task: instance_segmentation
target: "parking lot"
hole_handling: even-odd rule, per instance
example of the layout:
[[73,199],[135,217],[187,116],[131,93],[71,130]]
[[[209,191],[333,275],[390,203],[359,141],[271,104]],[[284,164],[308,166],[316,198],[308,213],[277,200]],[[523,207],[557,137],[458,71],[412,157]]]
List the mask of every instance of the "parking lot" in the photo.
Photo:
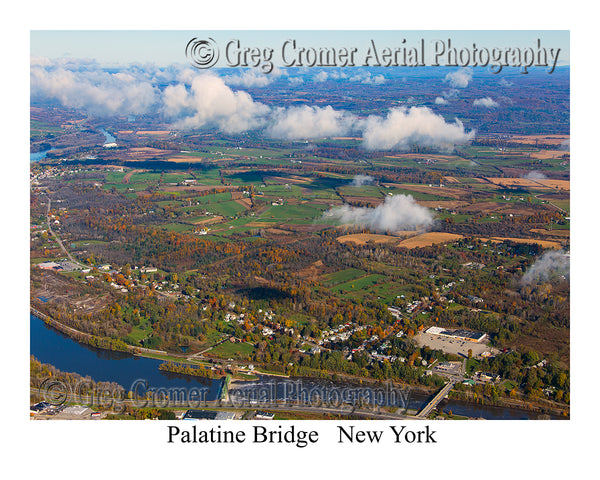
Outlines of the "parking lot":
[[487,346],[485,342],[478,343],[456,338],[446,337],[425,333],[420,333],[414,337],[415,342],[420,346],[427,346],[435,350],[441,350],[446,353],[456,354],[467,358],[469,349],[472,349],[472,355],[474,358],[479,357],[485,352],[489,352],[494,355],[500,352],[497,349]]

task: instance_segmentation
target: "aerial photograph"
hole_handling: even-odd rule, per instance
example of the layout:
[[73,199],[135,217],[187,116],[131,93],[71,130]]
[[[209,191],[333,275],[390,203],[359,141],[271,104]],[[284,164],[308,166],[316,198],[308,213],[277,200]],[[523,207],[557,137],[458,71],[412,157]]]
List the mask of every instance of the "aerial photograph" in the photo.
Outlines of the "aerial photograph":
[[29,300],[29,416],[31,420],[171,420],[168,440],[183,441],[185,420],[271,420],[297,425],[296,421],[402,421],[465,420],[499,420],[569,423],[571,398],[570,187],[571,84],[569,31],[277,31],[92,31],[34,30],[30,32]]

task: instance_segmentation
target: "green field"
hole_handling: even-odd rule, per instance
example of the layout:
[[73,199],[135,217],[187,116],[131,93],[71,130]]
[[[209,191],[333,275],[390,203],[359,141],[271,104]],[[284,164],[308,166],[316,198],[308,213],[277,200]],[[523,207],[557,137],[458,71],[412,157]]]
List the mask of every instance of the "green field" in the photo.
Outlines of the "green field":
[[300,198],[302,193],[300,187],[296,185],[287,185],[289,186],[279,185],[268,185],[264,187],[257,187],[266,197],[281,198]]
[[210,353],[222,357],[232,357],[230,358],[242,357],[242,358],[252,354],[254,351],[254,346],[250,343],[232,343],[227,341],[210,350]]
[[228,201],[224,202],[216,203],[205,206],[206,210],[212,213],[221,215],[229,217],[236,216],[246,210],[246,208],[238,203],[234,201]]
[[358,187],[352,186],[343,186],[338,188],[341,194],[345,196],[353,196],[376,197],[382,197],[382,190],[387,190],[377,186],[362,186]]
[[224,178],[231,183],[235,185],[240,185],[259,184],[263,183],[263,173],[258,171],[251,170],[246,172],[241,172],[231,175],[224,175]]
[[[197,208],[204,208],[204,205],[229,201],[232,199],[231,192],[223,192],[219,193],[211,194],[202,196],[194,197],[194,201],[201,204],[200,206],[194,206]],[[194,208],[193,206],[188,208]]]
[[151,332],[152,332],[152,328],[148,325],[147,321],[140,324],[140,325],[132,327],[132,329],[128,336],[133,342],[138,343],[142,340],[146,339]]
[[[426,193],[414,191],[406,189],[396,188],[385,189],[386,194],[391,193],[394,195],[410,195],[414,198],[418,200],[430,201],[441,200],[448,200],[454,198],[450,196],[446,196],[441,193],[438,194],[434,193]],[[422,189],[423,185],[414,185]],[[432,192],[436,192],[436,190],[432,188]]]
[[283,203],[284,205],[273,206],[267,211],[260,216],[261,220],[277,219],[283,222],[288,220],[297,219],[306,219],[310,220],[320,218],[324,210],[328,208],[327,206],[319,205],[302,204],[298,205],[292,205]]
[[184,181],[185,180],[189,180],[195,178],[189,174],[183,173],[164,173],[162,178],[162,182],[165,183],[179,183]]
[[110,171],[112,172],[107,172],[105,175],[105,180],[107,184],[109,183],[111,184],[122,183],[124,176],[125,178],[126,172],[118,172]]
[[[411,301],[413,294],[407,290],[405,285],[398,284],[393,282],[384,282],[370,288],[370,292],[380,298],[385,304],[390,305],[397,304],[399,300],[404,301]],[[404,294],[404,298],[397,298]]]
[[181,201],[175,200],[162,200],[164,201],[159,201],[155,203],[162,208],[169,207],[174,207],[179,206],[181,205]]
[[549,203],[551,203],[566,211],[568,213],[570,213],[570,200],[553,200]]
[[136,172],[130,177],[129,182],[130,184],[139,183],[158,183],[161,177],[161,173],[143,172]]
[[45,134],[50,133],[54,134],[58,133],[62,133],[65,131],[61,126],[51,124],[46,122],[34,120],[30,120],[30,135],[39,134]]
[[180,223],[166,223],[168,224],[163,224],[160,226],[161,228],[176,232],[184,232],[192,230],[195,227],[192,225]]
[[338,285],[334,286],[331,290],[336,293],[349,293],[360,292],[361,295],[365,293],[365,291],[374,286],[386,280],[387,278],[386,276],[378,274],[372,274],[345,282]]
[[362,277],[367,273],[365,271],[353,268],[349,268],[344,270],[343,270],[329,274],[323,276],[324,281],[322,283],[327,286],[333,286],[353,280]]

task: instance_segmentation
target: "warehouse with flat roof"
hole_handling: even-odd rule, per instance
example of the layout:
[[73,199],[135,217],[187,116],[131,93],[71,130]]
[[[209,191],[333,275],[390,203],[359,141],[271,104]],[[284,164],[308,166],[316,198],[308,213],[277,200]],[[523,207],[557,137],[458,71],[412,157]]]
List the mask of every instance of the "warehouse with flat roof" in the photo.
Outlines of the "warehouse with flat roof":
[[426,330],[426,333],[436,335],[474,342],[478,343],[484,340],[488,336],[484,333],[465,329],[460,329],[450,330],[439,327],[433,326]]
[[235,413],[233,412],[222,411],[206,410],[199,410],[191,409],[187,410],[182,419],[185,420],[231,420],[235,418]]

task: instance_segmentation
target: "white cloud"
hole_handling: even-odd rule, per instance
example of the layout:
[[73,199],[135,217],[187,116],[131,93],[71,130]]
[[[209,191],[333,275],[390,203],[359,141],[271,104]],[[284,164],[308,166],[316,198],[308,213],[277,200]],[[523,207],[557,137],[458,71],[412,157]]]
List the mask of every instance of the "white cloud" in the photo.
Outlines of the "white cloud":
[[370,84],[377,85],[385,83],[386,81],[385,77],[381,74],[377,75],[372,75],[372,73],[368,71],[363,71],[351,77],[350,76],[350,81],[359,82],[365,84]]
[[536,180],[545,179],[547,178],[546,175],[541,172],[534,170],[533,170],[524,175],[523,178],[528,179]]
[[356,120],[355,116],[343,111],[336,111],[330,106],[322,108],[318,107],[302,106],[300,107],[278,108],[274,110],[267,132],[271,137],[291,140],[321,138],[336,135],[342,135],[351,131]]
[[450,86],[454,88],[466,88],[470,82],[472,78],[472,70],[465,68],[452,72],[448,73],[445,77],[445,81],[450,83]]
[[267,75],[256,70],[246,70],[234,75],[225,76],[223,79],[226,84],[234,86],[241,86],[246,88],[257,87],[264,87],[272,83],[276,77],[272,74]]
[[[331,80],[348,79],[349,75],[344,71],[340,69],[329,69],[325,70],[321,70],[313,76],[312,77],[313,82],[322,82],[331,79]],[[361,81],[369,77],[362,74],[360,75],[356,75],[350,79],[356,81]]]
[[499,103],[498,103],[491,98],[489,97],[485,97],[477,99],[472,104],[476,107],[491,108],[495,108],[499,107]]
[[52,61],[46,59],[34,58],[30,71],[30,87],[32,100],[48,100],[57,101],[65,107],[79,109],[96,116],[122,115],[132,114],[136,115],[146,113],[154,107],[159,98],[159,92],[148,80],[134,74],[121,72],[111,73],[102,70],[93,62],[83,62],[77,63],[72,60],[64,59]]
[[371,176],[367,175],[359,174],[355,176],[350,184],[351,186],[360,187],[360,186],[373,184],[375,179]]
[[359,208],[346,205],[334,208],[324,212],[324,218],[331,219],[336,219],[342,224],[349,224],[354,226],[365,227],[375,231],[394,231],[430,227],[434,222],[434,218],[431,212],[425,207],[418,205],[411,195],[398,195],[391,197],[386,197],[384,203],[374,208]]
[[[368,149],[390,150],[407,148],[414,144],[444,148],[469,140],[474,133],[466,133],[460,121],[449,123],[425,107],[397,108],[390,110],[386,117],[374,116],[361,118],[347,111],[324,107],[309,106],[273,108],[256,101],[246,91],[235,91],[214,73],[198,72],[184,65],[172,65],[163,69],[151,64],[133,64],[117,72],[104,70],[93,60],[62,59],[53,60],[33,57],[31,61],[31,96],[33,101],[50,100],[59,102],[66,107],[79,109],[95,116],[121,115],[160,114],[175,128],[188,129],[210,127],[226,133],[237,133],[259,129],[265,134],[274,138],[293,140],[312,139],[354,133],[363,135],[363,146]],[[228,76],[228,81],[259,85],[274,78],[288,76],[284,70],[276,69],[268,77],[255,70],[248,70],[236,76]],[[354,81],[383,82],[383,77],[371,75],[367,70],[354,76]],[[339,79],[347,75],[336,69],[317,73],[318,78]],[[297,83],[303,81],[301,77],[288,77],[289,81]]]
[[434,147],[448,148],[452,145],[464,143],[473,138],[474,132],[466,132],[462,123],[457,119],[452,123],[447,123],[441,115],[437,115],[427,107],[411,107],[410,109],[402,108],[391,109],[386,118],[375,116],[368,117],[363,123],[363,138],[365,148],[372,150],[404,150],[415,144]]
[[191,85],[193,81],[193,80],[198,74],[197,70],[194,70],[190,68],[186,68],[178,73],[176,77],[177,81],[186,85]]
[[316,75],[313,76],[313,81],[316,82],[323,82],[327,80],[329,76],[327,72],[328,71],[321,70],[323,71],[319,71]]
[[185,129],[213,126],[226,133],[238,133],[254,129],[263,126],[271,109],[263,104],[254,101],[248,93],[241,91],[233,91],[219,78],[209,74],[197,76],[193,81],[189,90],[183,85],[170,86],[165,89],[163,95],[163,112],[169,117],[175,119],[175,127]]
[[448,102],[445,98],[441,97],[436,97],[434,103],[438,105],[444,105],[448,103]]

